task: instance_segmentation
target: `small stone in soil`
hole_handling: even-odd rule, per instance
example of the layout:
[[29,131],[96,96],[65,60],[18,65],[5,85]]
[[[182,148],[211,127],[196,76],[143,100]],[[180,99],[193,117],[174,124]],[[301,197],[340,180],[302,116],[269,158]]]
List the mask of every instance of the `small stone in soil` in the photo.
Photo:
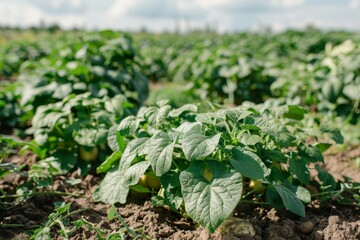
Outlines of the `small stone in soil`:
[[308,221],[303,223],[302,223],[298,228],[300,232],[305,233],[303,234],[307,234],[311,233],[314,228],[314,224],[310,221]]
[[238,237],[254,237],[256,234],[254,227],[250,222],[238,218],[232,217],[230,217],[224,221],[220,226],[218,230],[219,232],[222,236],[226,235],[230,235]]
[[323,238],[323,232],[320,230],[319,230],[315,232],[314,236],[314,240],[322,240]]

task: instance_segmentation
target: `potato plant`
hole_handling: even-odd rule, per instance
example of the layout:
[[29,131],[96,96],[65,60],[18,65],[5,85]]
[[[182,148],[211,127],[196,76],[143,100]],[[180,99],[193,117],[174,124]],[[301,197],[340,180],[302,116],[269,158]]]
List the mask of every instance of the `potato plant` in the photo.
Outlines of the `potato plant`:
[[[320,191],[333,191],[339,186],[329,173],[319,167],[318,163],[323,162],[322,152],[334,143],[342,143],[343,139],[339,131],[328,126],[305,127],[302,121],[306,112],[303,108],[291,105],[273,108],[257,105],[225,109],[220,108],[208,113],[198,113],[196,105],[189,104],[173,109],[165,100],[140,110],[137,116],[129,116],[121,121],[117,128],[113,128],[109,131],[108,142],[114,153],[96,169],[99,173],[108,172],[93,196],[96,200],[112,204],[126,202],[129,191],[139,189],[139,182],[144,174],[152,173],[160,179],[161,188],[153,198],[154,203],[167,205],[172,209],[189,217],[212,232],[227,218],[241,201],[248,201],[251,193],[247,186],[248,182],[252,180],[260,181],[265,192],[262,196],[264,203],[276,208],[285,208],[300,216],[305,216],[305,205],[311,202],[311,194],[306,187],[311,184],[317,186]],[[320,182],[314,183],[310,176],[310,164],[315,166]],[[150,188],[148,192],[156,190]]]
[[42,160],[32,167],[32,176],[43,177],[50,175],[65,174],[77,166],[82,170],[82,174],[86,174],[90,167],[94,166],[98,163],[100,159],[104,159],[108,151],[107,146],[107,139],[108,129],[122,118],[133,113],[134,109],[132,104],[128,102],[123,95],[117,95],[113,97],[93,98],[90,93],[75,95],[70,95],[62,101],[52,104],[40,106],[37,110],[32,122],[32,127],[27,131],[34,135],[34,141],[38,144],[40,149],[37,153]]
[[13,83],[12,83],[8,81],[3,81],[1,82],[0,83],[0,127],[13,127],[19,125],[21,121],[20,116],[24,114],[20,107],[19,100],[20,102],[20,93],[17,89],[19,88],[19,84],[17,82]]
[[35,113],[37,107],[49,103],[54,103],[61,100],[70,94],[82,94],[86,92],[90,92],[92,97],[101,98],[106,96],[113,97],[118,94],[125,95],[129,102],[138,107],[140,107],[146,99],[148,94],[148,88],[147,79],[141,72],[136,51],[132,45],[132,41],[127,35],[114,32],[109,30],[91,34],[81,34],[81,36],[71,36],[67,39],[58,42],[48,55],[36,61],[27,61],[22,64],[19,79],[23,84],[21,100],[21,105],[29,112]]

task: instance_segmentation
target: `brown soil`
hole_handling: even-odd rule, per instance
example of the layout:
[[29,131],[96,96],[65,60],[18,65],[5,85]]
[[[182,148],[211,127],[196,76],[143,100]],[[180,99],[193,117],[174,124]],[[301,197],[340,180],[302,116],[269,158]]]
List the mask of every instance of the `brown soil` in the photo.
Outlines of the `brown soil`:
[[[145,234],[154,239],[196,239],[200,240],[213,239],[269,239],[273,240],[294,239],[315,239],[338,240],[345,239],[349,240],[360,239],[360,206],[341,206],[333,203],[321,204],[316,200],[306,209],[307,215],[304,219],[284,210],[277,210],[266,207],[246,204],[240,204],[234,212],[235,224],[229,223],[230,227],[237,230],[227,234],[223,228],[213,234],[209,233],[189,220],[173,212],[161,207],[154,207],[149,199],[142,199],[131,197],[129,203],[125,205],[118,205],[117,210],[129,226],[136,230],[140,230]],[[54,179],[53,190],[83,195],[83,199],[70,196],[38,195],[6,211],[0,209],[0,224],[23,224],[19,227],[0,227],[0,239],[29,239],[28,233],[44,223],[47,219],[48,215],[53,212],[55,202],[61,202],[72,203],[72,210],[83,209],[84,211],[71,216],[69,220],[73,221],[83,218],[100,228],[107,234],[120,229],[123,225],[116,221],[109,221],[107,217],[108,205],[92,202],[91,195],[102,176],[89,175],[83,179],[81,183],[73,186],[65,181],[69,178],[79,178],[76,172],[66,177],[60,175]],[[360,156],[360,147],[345,153],[333,155],[327,155],[324,167],[339,178],[343,174],[349,174],[353,179],[360,181],[359,172],[349,160]],[[1,189],[9,193],[14,192],[17,185],[25,182],[24,178],[14,174],[0,180]],[[85,227],[71,235],[70,239],[96,239],[96,232]],[[8,161],[29,166],[37,159],[33,154],[29,153],[22,156],[12,156]],[[247,233],[235,226],[239,221],[245,223],[251,229]],[[58,236],[56,227],[52,233],[55,239],[64,239]]]

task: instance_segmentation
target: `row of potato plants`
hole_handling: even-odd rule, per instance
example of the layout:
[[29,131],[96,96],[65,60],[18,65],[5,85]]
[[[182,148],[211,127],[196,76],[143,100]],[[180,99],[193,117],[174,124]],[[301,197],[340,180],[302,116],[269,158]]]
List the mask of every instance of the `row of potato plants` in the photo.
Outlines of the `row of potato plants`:
[[260,103],[270,98],[274,98],[284,104],[299,104],[303,106],[320,112],[331,113],[342,117],[353,124],[357,123],[360,114],[359,105],[360,78],[359,73],[359,52],[360,46],[359,35],[347,32],[331,32],[325,33],[312,29],[304,31],[289,31],[279,34],[263,33],[265,34],[249,33],[220,36],[216,35],[182,35],[169,36],[165,35],[160,38],[149,36],[138,39],[143,59],[144,72],[152,79],[164,79],[168,81],[188,82],[195,89],[195,93],[205,98],[209,98],[218,102],[227,102],[231,104],[240,104],[245,101]]
[[[167,101],[161,101],[154,105],[141,108],[136,116],[129,116],[122,120],[119,125],[109,130],[108,143],[113,152],[97,169],[98,173],[107,173],[94,195],[95,200],[111,204],[118,203],[126,203],[129,192],[150,192],[154,195],[152,199],[155,205],[167,205],[173,210],[191,218],[212,233],[227,218],[241,201],[251,201],[252,193],[264,192],[256,201],[278,208],[285,208],[300,216],[305,217],[305,206],[312,201],[309,185],[313,186],[324,196],[332,195],[335,190],[341,199],[341,189],[354,187],[337,181],[326,171],[319,166],[323,161],[322,152],[334,143],[343,143],[343,138],[339,131],[325,125],[309,127],[304,125],[305,109],[294,105],[270,108],[259,105],[247,106],[240,106],[236,108],[218,109],[209,112],[199,113],[196,105],[187,104],[179,108],[172,108]],[[317,172],[318,181],[310,177],[310,171]],[[255,190],[249,190],[248,184],[256,185]]]

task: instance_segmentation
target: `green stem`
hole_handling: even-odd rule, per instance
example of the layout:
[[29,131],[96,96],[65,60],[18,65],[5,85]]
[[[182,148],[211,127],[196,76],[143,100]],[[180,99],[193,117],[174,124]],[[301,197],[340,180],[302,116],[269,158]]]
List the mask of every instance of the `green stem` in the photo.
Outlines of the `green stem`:
[[23,227],[26,225],[22,224],[0,224],[0,228],[12,228]]
[[311,197],[321,196],[328,195],[335,195],[339,193],[341,191],[337,190],[332,191],[324,192],[312,194]]
[[175,160],[174,162],[173,160],[173,163],[177,169],[181,172],[182,170],[178,165]]
[[57,219],[53,222],[56,223],[57,223],[63,231],[63,232],[65,239],[68,239],[68,234],[64,225],[62,221],[63,218],[59,218],[61,219]]
[[354,103],[353,107],[351,111],[345,120],[346,123],[350,123],[351,120],[356,110],[359,106],[360,99],[356,99]]
[[252,201],[244,200],[240,200],[240,203],[246,203],[260,205],[271,205],[269,203],[265,202],[260,202]]
[[53,195],[66,196],[70,196],[80,198],[85,198],[85,196],[84,195],[80,195],[64,192],[49,191],[47,192],[38,192],[26,194],[20,194],[10,195],[4,194],[4,196],[0,196],[0,199],[13,198],[23,197],[28,196],[45,195]]
[[69,217],[70,216],[74,214],[75,214],[85,211],[89,210],[91,208],[87,208],[83,209],[80,209],[70,212],[63,216],[56,219],[47,226],[50,228],[56,224],[57,222],[59,225],[59,220],[61,223],[61,219],[62,220]]
[[244,195],[242,196],[242,200],[243,199],[252,194],[259,190],[261,187],[256,187],[258,188],[255,188],[248,192]]
[[57,124],[54,125],[56,126],[54,126],[56,130],[60,135],[61,136],[65,135],[63,133],[63,132]]

